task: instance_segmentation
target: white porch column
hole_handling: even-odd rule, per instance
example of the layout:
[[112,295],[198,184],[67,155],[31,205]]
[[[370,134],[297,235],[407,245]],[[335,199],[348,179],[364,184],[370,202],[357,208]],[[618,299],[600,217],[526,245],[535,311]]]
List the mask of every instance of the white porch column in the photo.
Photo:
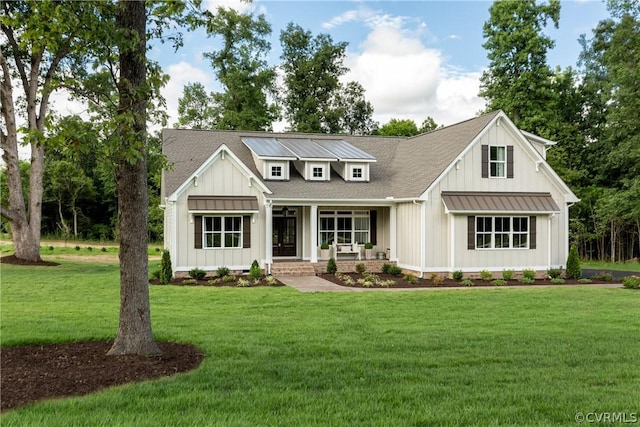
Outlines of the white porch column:
[[397,206],[394,204],[390,206],[390,254],[389,256],[391,261],[397,261],[397,217]]
[[272,214],[272,201],[268,200],[270,201],[265,201],[265,222],[266,220],[265,229],[265,267],[267,271],[267,274],[271,274],[272,256],[273,235],[272,230],[273,225]]
[[318,263],[318,205],[311,205],[310,210],[310,223],[311,227],[310,234],[310,262],[314,263]]

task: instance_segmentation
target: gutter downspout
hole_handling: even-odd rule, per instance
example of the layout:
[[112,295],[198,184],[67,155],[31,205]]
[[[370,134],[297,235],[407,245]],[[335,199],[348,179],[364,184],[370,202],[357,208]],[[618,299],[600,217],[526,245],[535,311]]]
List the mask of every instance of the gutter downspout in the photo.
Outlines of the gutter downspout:
[[425,233],[426,225],[426,201],[419,201],[413,200],[414,205],[419,205],[421,210],[420,211],[420,233],[419,231],[420,239],[420,279],[424,278],[425,265],[426,247],[426,237]]

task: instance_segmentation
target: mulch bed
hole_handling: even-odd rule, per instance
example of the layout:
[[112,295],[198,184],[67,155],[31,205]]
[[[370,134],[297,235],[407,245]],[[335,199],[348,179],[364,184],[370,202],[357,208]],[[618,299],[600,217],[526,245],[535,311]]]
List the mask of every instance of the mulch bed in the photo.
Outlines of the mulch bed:
[[18,258],[14,255],[8,255],[0,258],[0,264],[11,264],[15,265],[36,266],[58,266],[59,263],[49,261],[45,261],[41,259],[39,261],[33,262],[28,261]]
[[123,356],[106,356],[113,342],[86,342],[45,345],[30,345],[0,348],[1,378],[0,411],[4,411],[46,399],[85,395],[112,386],[173,375],[177,373],[190,371],[198,367],[205,355],[193,345],[187,344],[164,342],[157,343],[163,355],[152,357],[131,355]]
[[[432,280],[428,279],[418,279],[417,284],[412,284],[404,280],[402,276],[394,276],[382,273],[376,274],[382,280],[393,280],[395,283],[389,288],[414,288],[437,287],[468,287],[452,279],[444,279],[441,284],[434,284]],[[572,280],[566,279],[564,284],[555,284],[548,280],[537,279],[533,284],[526,284],[522,283],[517,280],[511,280],[506,282],[505,286],[528,286],[551,285],[559,286],[574,285],[582,285],[576,280]],[[365,288],[356,282],[362,275],[358,273],[344,273],[344,275],[350,276],[356,283],[350,286],[346,285],[333,274],[324,273],[317,275],[330,282],[343,286],[355,288]],[[499,287],[489,282],[483,281],[479,279],[475,279],[473,287]],[[599,280],[592,280],[591,284],[602,284],[611,282]],[[495,277],[496,280],[501,277]]]
[[200,280],[195,280],[195,283],[184,282],[194,280],[189,278],[174,278],[168,283],[162,283],[156,279],[150,279],[150,284],[163,286],[167,285],[184,286],[197,286],[220,287],[239,287],[238,279],[243,278],[249,281],[249,287],[276,287],[285,286],[284,284],[276,280],[275,284],[271,285],[266,282],[265,279],[261,279],[259,283],[254,283],[252,280],[242,276],[233,276],[235,280],[229,282],[221,280],[217,283],[213,284],[210,281],[217,278],[215,277],[206,277]]

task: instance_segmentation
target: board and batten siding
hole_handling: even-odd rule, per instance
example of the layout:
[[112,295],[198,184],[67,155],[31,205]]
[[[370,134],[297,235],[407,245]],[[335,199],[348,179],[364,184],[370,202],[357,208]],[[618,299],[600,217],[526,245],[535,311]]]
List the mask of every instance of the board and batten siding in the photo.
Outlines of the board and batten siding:
[[[173,260],[175,271],[187,271],[192,268],[197,267],[203,269],[214,269],[221,266],[238,269],[248,269],[254,259],[260,262],[264,259],[265,241],[264,218],[265,214],[264,199],[261,191],[254,185],[250,185],[250,181],[230,156],[223,158],[219,155],[197,180],[197,186],[192,181],[187,189],[180,194],[176,202],[177,228],[176,254]],[[195,221],[188,211],[188,195],[249,196],[257,196],[259,212],[250,214],[245,213],[240,215],[250,215],[251,239],[251,248],[227,248],[195,249]]]
[[[536,158],[524,144],[530,144],[516,138],[506,126],[498,126],[494,124],[481,138],[432,188],[428,195],[426,224],[427,228],[426,253],[425,263],[427,271],[479,270],[485,268],[522,268],[556,266],[563,266],[566,261],[565,243],[567,238],[565,230],[565,220],[568,210],[562,189],[542,167],[536,169]],[[549,192],[562,211],[550,217],[546,214],[536,215],[537,234],[536,249],[522,249],[468,250],[467,245],[467,214],[447,214],[440,194],[444,191],[513,192]],[[513,178],[482,178],[482,145],[510,145],[514,147],[513,154],[514,174]],[[554,244],[549,245],[549,236],[552,236]],[[523,213],[522,216],[531,216],[531,213]],[[491,213],[486,216],[500,216]]]
[[[419,270],[421,263],[421,210],[421,205],[411,203],[398,203],[396,213],[396,234],[396,252],[399,266],[405,268],[412,270]],[[430,230],[427,230],[427,242],[431,239]]]

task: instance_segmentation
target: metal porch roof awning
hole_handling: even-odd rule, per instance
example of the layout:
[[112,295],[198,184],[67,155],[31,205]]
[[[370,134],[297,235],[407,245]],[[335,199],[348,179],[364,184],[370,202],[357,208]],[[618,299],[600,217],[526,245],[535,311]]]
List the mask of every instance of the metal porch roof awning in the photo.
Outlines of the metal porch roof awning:
[[256,196],[188,196],[188,211],[229,211],[256,212],[259,210],[257,198]]
[[442,192],[441,195],[447,212],[456,213],[481,213],[485,212],[498,213],[529,213],[533,214],[540,213],[559,213],[560,209],[553,199],[550,193],[518,192]]

